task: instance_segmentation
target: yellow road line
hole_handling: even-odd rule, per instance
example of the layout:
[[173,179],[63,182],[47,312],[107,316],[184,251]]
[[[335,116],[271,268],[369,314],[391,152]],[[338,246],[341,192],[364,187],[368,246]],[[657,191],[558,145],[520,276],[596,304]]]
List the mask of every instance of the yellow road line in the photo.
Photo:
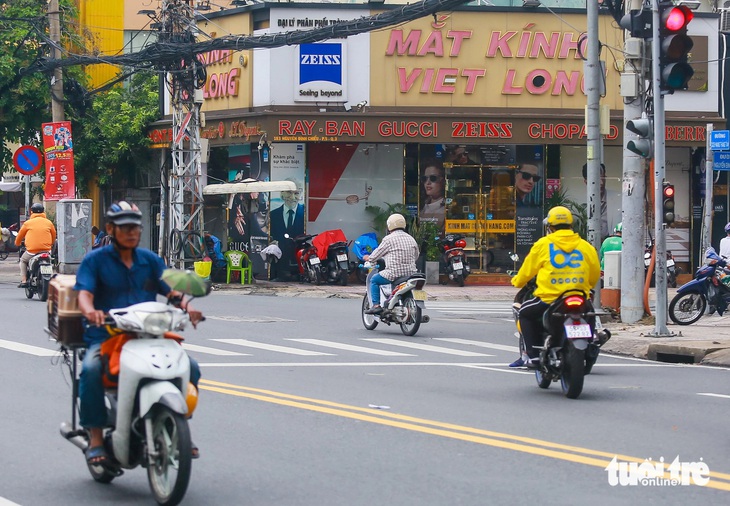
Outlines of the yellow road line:
[[[313,411],[434,435],[568,461],[606,469],[614,455],[619,461],[642,463],[646,459],[556,443],[533,438],[519,436],[392,413],[370,408],[365,408],[267,390],[201,379],[199,389],[258,400],[275,404]],[[709,472],[711,480],[704,486],[730,492],[730,483],[718,482],[714,480],[730,480],[730,474],[715,472]]]

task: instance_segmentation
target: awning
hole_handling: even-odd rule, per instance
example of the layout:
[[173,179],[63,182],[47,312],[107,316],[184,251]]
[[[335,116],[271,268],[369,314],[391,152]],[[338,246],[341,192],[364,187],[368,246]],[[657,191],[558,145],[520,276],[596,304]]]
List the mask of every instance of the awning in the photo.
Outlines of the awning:
[[13,192],[22,191],[22,183],[18,182],[0,182],[0,191],[9,192]]
[[253,179],[247,179],[237,183],[226,183],[207,185],[203,188],[203,195],[216,195],[233,194],[257,192],[286,191],[297,191],[296,183],[289,181],[260,181]]

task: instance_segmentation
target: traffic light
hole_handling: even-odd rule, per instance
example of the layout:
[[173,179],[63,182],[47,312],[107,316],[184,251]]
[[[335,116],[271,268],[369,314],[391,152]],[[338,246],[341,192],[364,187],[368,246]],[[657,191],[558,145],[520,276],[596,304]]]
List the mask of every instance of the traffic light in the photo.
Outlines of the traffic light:
[[627,142],[627,149],[645,158],[650,159],[653,155],[653,144],[652,140],[653,128],[652,121],[648,118],[637,118],[639,119],[629,120],[626,125],[626,129],[638,135],[640,139],[632,139]]
[[671,94],[676,90],[685,90],[694,73],[693,68],[687,63],[689,54],[693,47],[693,39],[687,35],[687,26],[694,16],[693,12],[685,5],[676,6],[671,2],[663,2],[658,3],[660,23],[659,32],[661,89]]
[[631,37],[646,39],[651,39],[653,36],[652,26],[653,27],[652,11],[649,9],[643,9],[639,10],[632,10],[621,18],[619,25],[624,29],[630,32]]
[[675,216],[675,204],[674,200],[675,190],[674,185],[667,182],[663,182],[662,204],[663,222],[666,225],[670,225],[674,222]]

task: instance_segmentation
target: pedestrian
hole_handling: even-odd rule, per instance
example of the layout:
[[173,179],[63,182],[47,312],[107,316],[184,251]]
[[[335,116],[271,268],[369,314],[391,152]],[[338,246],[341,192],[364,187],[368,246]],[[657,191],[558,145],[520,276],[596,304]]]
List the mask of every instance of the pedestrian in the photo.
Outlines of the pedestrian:
[[730,223],[725,225],[724,229],[726,233],[726,237],[720,240],[720,248],[719,255],[726,259],[730,259]]

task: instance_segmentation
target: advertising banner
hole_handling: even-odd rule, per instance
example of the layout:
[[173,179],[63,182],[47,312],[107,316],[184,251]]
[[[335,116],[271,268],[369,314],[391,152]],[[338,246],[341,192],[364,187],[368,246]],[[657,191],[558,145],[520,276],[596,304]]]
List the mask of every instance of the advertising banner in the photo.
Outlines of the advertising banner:
[[46,123],[42,124],[43,145],[46,171],[45,192],[44,200],[55,201],[62,199],[75,199],[75,185],[72,135],[70,122],[66,122]]

